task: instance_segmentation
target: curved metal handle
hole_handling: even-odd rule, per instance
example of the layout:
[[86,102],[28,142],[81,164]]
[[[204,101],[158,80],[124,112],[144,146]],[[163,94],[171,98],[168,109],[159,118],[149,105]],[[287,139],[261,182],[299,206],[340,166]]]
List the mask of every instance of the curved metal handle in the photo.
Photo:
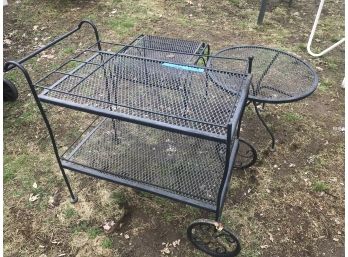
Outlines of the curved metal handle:
[[[21,64],[26,61],[30,59],[47,49],[71,35],[80,30],[83,24],[89,24],[93,29],[95,34],[98,47],[99,50],[101,50],[99,35],[98,31],[95,25],[90,21],[86,20],[82,20],[75,29],[66,33],[47,44],[39,49],[28,55],[16,62],[17,64]],[[5,65],[4,68],[4,72],[10,71],[11,70],[17,66],[13,64],[14,65]]]
[[83,20],[79,23],[78,28],[80,29],[84,23],[86,23],[90,25],[93,29],[95,34],[97,43],[98,45],[98,49],[101,50],[101,47],[99,34],[97,28],[94,23],[88,20]]
[[[20,69],[24,75],[30,87],[32,87],[33,85],[31,78],[28,72],[24,66],[20,63],[16,61],[7,61],[4,65],[4,70],[10,70],[16,67]],[[35,89],[33,86],[34,92],[35,90]]]
[[332,50],[336,47],[341,44],[345,41],[345,38],[343,38],[331,46],[327,48],[321,52],[317,54],[312,52],[311,50],[311,46],[314,35],[317,27],[324,3],[325,0],[321,0],[317,13],[312,29],[307,45],[307,50],[309,54],[315,57],[319,57]]

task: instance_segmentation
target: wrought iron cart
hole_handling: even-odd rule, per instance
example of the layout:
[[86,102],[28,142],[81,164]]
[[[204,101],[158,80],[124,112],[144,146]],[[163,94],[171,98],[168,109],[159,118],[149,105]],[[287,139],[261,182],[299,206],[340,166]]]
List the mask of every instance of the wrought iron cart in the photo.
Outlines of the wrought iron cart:
[[[48,130],[59,166],[69,191],[73,204],[79,199],[73,192],[65,173],[66,169],[148,192],[216,213],[214,221],[202,219],[194,222],[188,227],[187,233],[190,240],[196,247],[212,256],[236,256],[240,250],[240,244],[236,235],[220,223],[222,211],[239,145],[239,135],[240,123],[249,91],[251,59],[224,57],[209,57],[223,59],[231,64],[225,71],[204,66],[209,53],[209,46],[204,43],[142,35],[126,45],[100,41],[96,27],[90,21],[82,21],[75,29],[65,34],[19,61],[8,61],[4,66],[4,72],[17,68],[22,71],[28,83]],[[80,52],[34,83],[22,64],[80,30],[83,25],[90,25],[95,32],[96,43]],[[56,139],[42,103],[50,104],[92,114],[99,116],[68,149],[64,154],[59,155]],[[103,45],[117,47],[116,51],[104,51]],[[68,70],[72,62],[79,64]],[[224,88],[234,87],[233,92]]]

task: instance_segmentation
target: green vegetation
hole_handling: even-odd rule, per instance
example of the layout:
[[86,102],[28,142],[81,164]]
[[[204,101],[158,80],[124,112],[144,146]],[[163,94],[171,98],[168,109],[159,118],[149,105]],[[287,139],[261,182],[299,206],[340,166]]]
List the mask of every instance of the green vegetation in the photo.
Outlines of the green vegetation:
[[91,227],[93,228],[89,228],[87,231],[88,235],[90,239],[95,239],[97,236],[102,234],[102,230],[99,228]]
[[15,178],[17,173],[20,171],[25,171],[29,172],[30,170],[29,165],[28,167],[28,162],[32,161],[32,156],[24,154],[15,157],[13,156],[5,156],[4,161],[4,181],[5,183],[10,181]]
[[10,72],[6,72],[8,73],[4,74],[4,77],[10,81],[16,84],[17,82],[18,84],[20,74],[18,70],[13,70]]
[[328,190],[329,188],[329,187],[325,182],[321,181],[318,181],[314,183],[313,186],[313,190],[317,192],[324,192]]
[[228,0],[230,4],[237,5],[238,7],[239,1],[240,0]]
[[63,51],[65,54],[69,54],[69,55],[73,53],[74,53],[75,49],[74,51],[74,48],[70,47],[65,47],[63,50]]
[[73,227],[72,231],[75,233],[83,232],[87,231],[87,230],[89,227],[88,221],[84,220],[81,221]]
[[109,27],[116,32],[120,34],[125,34],[131,29],[135,26],[135,19],[131,17],[125,16],[123,17],[116,18],[114,19],[110,19],[108,22]]
[[64,212],[65,217],[69,219],[77,215],[77,214],[76,210],[70,207],[68,207]]
[[4,178],[3,176],[4,183],[8,183],[7,182],[14,179],[15,178],[15,174],[13,170],[4,169]]
[[285,119],[290,122],[293,122],[301,120],[303,117],[299,114],[292,112],[286,112],[284,115]]
[[331,83],[327,80],[324,80],[320,82],[318,89],[323,92],[328,92],[331,87],[332,87]]
[[115,191],[111,194],[112,202],[117,204],[119,205],[123,205],[127,203],[127,199],[126,194],[122,191]]
[[65,72],[69,72],[76,68],[80,63],[75,61],[71,61],[69,62],[60,69],[60,71]]
[[110,238],[106,238],[102,241],[101,246],[106,249],[111,249],[113,244],[112,240]]

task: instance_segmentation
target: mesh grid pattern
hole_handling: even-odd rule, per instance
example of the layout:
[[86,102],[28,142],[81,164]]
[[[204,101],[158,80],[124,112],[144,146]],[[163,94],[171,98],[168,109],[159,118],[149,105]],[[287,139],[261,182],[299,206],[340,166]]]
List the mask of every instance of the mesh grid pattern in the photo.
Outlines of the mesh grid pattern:
[[86,105],[134,116],[163,122],[179,126],[221,135],[226,135],[226,126],[229,120],[233,116],[236,105],[240,99],[239,89],[235,94],[228,93],[210,79],[211,75],[219,78],[219,85],[230,86],[240,89],[245,76],[238,73],[227,72],[197,68],[193,71],[164,66],[163,62],[135,57],[101,53],[90,60],[91,62],[100,64],[111,58],[106,64],[98,69],[98,66],[91,64],[84,64],[70,74],[83,77],[67,76],[61,79],[43,94],[50,97],[81,105]]
[[111,174],[118,177],[149,185],[180,195],[206,203],[216,205],[219,187],[222,181],[224,166],[215,150],[217,143],[210,141],[196,138],[116,120],[101,118],[98,122],[98,126],[88,138],[88,131],[81,138],[84,143],[77,142],[61,157],[65,160]]
[[[168,38],[164,37],[156,36],[145,35],[135,41],[132,45],[139,47],[142,47],[154,49],[158,49],[159,51],[147,49],[143,49],[131,47],[127,49],[124,53],[135,56],[140,56],[154,59],[163,60],[181,63],[186,64],[192,64],[196,63],[199,57],[191,54],[203,54],[204,48],[203,43],[199,42]],[[181,52],[179,53],[163,52],[162,50],[166,51]]]
[[[235,47],[223,50],[215,56],[242,58],[254,57],[252,64],[252,82],[249,93],[249,97],[258,99],[274,101],[291,101],[306,95],[314,91],[317,85],[317,80],[315,72],[306,64],[294,56],[288,54],[277,50],[263,47],[251,46],[243,46],[239,47]],[[212,58],[208,65],[211,67],[221,69],[231,68],[231,63],[228,63],[223,59]],[[214,77],[218,84],[219,78]],[[226,89],[234,90],[233,86]]]

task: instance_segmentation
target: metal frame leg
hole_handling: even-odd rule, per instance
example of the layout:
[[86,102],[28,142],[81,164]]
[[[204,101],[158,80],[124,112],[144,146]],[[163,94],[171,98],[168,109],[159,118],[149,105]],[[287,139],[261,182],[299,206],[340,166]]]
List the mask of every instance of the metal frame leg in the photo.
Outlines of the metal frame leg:
[[266,9],[267,4],[267,0],[261,0],[260,11],[259,9],[259,14],[257,22],[258,25],[261,25],[263,22],[264,17]]
[[5,69],[11,66],[16,67],[17,67],[21,70],[25,77],[30,87],[32,93],[34,97],[36,103],[39,109],[45,124],[49,133],[53,148],[57,161],[65,182],[68,188],[70,195],[71,199],[70,201],[71,203],[75,203],[78,201],[78,197],[74,194],[71,188],[69,180],[62,165],[57,146],[53,132],[48,120],[48,119],[42,105],[37,95],[35,88],[29,75],[26,69],[20,64],[14,61],[10,61],[5,64]]
[[257,115],[259,119],[263,125],[264,126],[271,137],[272,141],[272,145],[270,149],[271,151],[275,151],[275,138],[273,133],[264,120],[260,114],[258,108],[257,109],[257,104],[254,100],[253,102],[254,108]]
[[64,169],[61,166],[60,169],[61,167],[61,172],[65,181],[66,184],[68,188],[69,194],[70,192],[70,198],[71,196],[70,202],[73,204],[77,202],[78,202],[78,198],[76,194],[74,194],[70,185],[69,179],[68,178],[66,174]]
[[34,57],[45,50],[53,46],[76,32],[81,29],[83,24],[89,24],[93,29],[95,34],[96,40],[97,45],[99,50],[101,50],[101,45],[98,31],[95,25],[91,22],[86,20],[82,20],[78,25],[78,27],[71,31],[66,33],[63,35],[57,38],[45,46],[39,49],[18,61],[9,61],[4,64],[3,71],[7,72],[11,70],[16,67],[22,72],[25,77],[30,88],[33,96],[41,114],[48,131],[52,144],[53,148],[57,161],[65,182],[68,188],[71,198],[71,203],[75,203],[78,201],[78,197],[74,194],[71,188],[69,180],[62,165],[58,149],[53,132],[48,119],[41,103],[36,92],[35,87],[29,74],[25,67],[21,64]]
[[[235,163],[233,167],[235,169],[245,169],[250,167],[256,163],[257,159],[257,152],[255,148],[248,142],[245,140],[241,138],[239,138],[239,142],[240,144],[238,152],[236,158]],[[248,148],[243,153],[241,147],[242,144],[246,146]],[[241,161],[238,160],[241,159]]]

